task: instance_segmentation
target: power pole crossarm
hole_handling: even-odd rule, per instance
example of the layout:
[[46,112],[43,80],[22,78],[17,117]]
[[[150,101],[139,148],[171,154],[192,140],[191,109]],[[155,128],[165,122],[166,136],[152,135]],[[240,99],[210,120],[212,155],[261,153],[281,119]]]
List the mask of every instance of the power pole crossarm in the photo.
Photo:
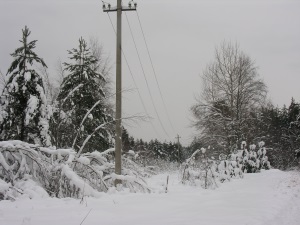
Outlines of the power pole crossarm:
[[[108,13],[111,12],[117,12],[117,30],[116,37],[117,35],[116,48],[116,119],[115,117],[116,124],[115,133],[116,131],[115,138],[115,173],[120,176],[122,171],[121,159],[122,137],[122,80],[122,25],[122,11],[136,11],[137,4],[132,1],[129,2],[128,7],[122,7],[122,0],[117,0],[117,7],[111,7],[111,5],[107,3],[103,2],[103,11]],[[116,186],[121,183],[121,180],[115,180],[115,184]]]
[[[133,1],[129,2],[128,6],[121,6],[121,10],[124,11],[136,11],[137,7],[137,3],[133,3],[131,2]],[[111,7],[111,5],[103,2],[103,12],[114,12],[118,11],[119,6],[118,8],[118,6],[114,7]]]

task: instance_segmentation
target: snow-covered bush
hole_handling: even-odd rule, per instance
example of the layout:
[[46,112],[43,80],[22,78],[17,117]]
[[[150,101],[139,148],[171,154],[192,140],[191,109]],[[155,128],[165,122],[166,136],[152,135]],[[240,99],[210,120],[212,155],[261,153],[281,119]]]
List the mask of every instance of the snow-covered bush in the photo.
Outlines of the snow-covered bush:
[[0,180],[0,200],[6,199],[8,198],[7,193],[9,190],[11,186],[9,183],[7,183],[1,179]]
[[259,148],[256,151],[256,145],[253,145],[255,144],[249,146],[249,150],[248,151],[246,143],[245,141],[243,145],[242,143],[241,149],[230,155],[230,157],[236,159],[237,162],[242,165],[242,169],[244,173],[253,173],[258,172],[262,169],[269,169],[271,168],[270,163],[267,156],[266,157],[267,150],[263,141],[262,141],[258,143]]
[[230,157],[227,159],[221,158],[219,159],[223,159],[216,163],[218,163],[217,169],[218,175],[220,182],[230,181],[232,177],[233,178],[243,178],[243,175],[242,166],[238,160],[237,161],[234,157]]
[[[0,181],[1,179],[0,192],[3,199],[9,189],[16,188],[16,184],[29,179],[38,183],[50,196],[57,197],[69,197],[80,198],[87,196],[99,197],[101,192],[107,192],[109,188],[114,186],[114,181],[118,179],[123,181],[123,187],[128,189],[132,192],[151,192],[143,178],[148,175],[146,171],[128,157],[124,156],[122,162],[123,166],[122,175],[118,175],[114,174],[114,149],[109,149],[103,152],[92,152],[79,155],[73,149],[64,149],[46,148],[20,141],[14,141],[6,141],[0,142]],[[22,185],[18,185],[19,193],[23,193]]]
[[189,183],[189,184],[197,186],[199,185],[204,188],[207,189],[214,189],[218,187],[218,183],[217,179],[218,175],[217,170],[217,166],[215,160],[211,159],[208,158],[206,154],[206,149],[204,148],[199,149],[194,152],[191,157],[187,159],[185,163],[183,163],[181,167],[182,181],[183,184]]
[[4,181],[0,179],[0,200],[5,200],[3,199],[11,200],[15,200],[19,198],[27,198],[31,199],[36,198],[44,198],[49,197],[49,194],[36,182],[32,180],[30,175],[26,175],[25,177],[20,180],[15,181],[14,185],[12,187],[11,183],[7,183]]
[[180,173],[182,176],[182,183],[189,183],[193,185],[199,185],[206,189],[209,188],[215,189],[214,188],[218,187],[218,183],[222,183],[226,181],[229,181],[233,178],[243,178],[243,173],[253,173],[258,172],[262,169],[269,169],[271,168],[270,164],[266,155],[266,148],[264,147],[265,143],[263,142],[259,142],[259,148],[256,152],[256,145],[250,145],[250,151],[247,150],[247,145],[244,140],[241,145],[241,150],[234,151],[232,154],[226,155],[222,154],[219,156],[219,160],[211,159],[207,156],[205,147],[200,149],[194,152],[191,157],[187,159],[185,163],[182,164]]

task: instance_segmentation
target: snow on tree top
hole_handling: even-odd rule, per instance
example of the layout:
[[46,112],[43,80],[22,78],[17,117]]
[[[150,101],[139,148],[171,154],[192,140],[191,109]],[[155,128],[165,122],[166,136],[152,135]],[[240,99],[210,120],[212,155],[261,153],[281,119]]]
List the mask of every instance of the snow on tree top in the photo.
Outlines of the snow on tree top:
[[24,78],[26,82],[27,82],[31,80],[31,73],[27,71],[26,73],[25,71]]
[[241,146],[242,150],[245,146],[246,147],[247,144],[246,141],[242,141]]
[[27,108],[26,110],[25,125],[28,125],[31,119],[35,116],[37,108],[38,108],[39,100],[36,96],[30,95],[30,100],[29,98]]
[[90,113],[88,116],[88,118],[92,120],[93,119],[93,115]]
[[261,148],[266,144],[264,143],[266,142],[262,141],[260,142],[259,143],[259,147]]
[[129,149],[128,154],[135,155],[135,152],[132,150],[130,150]]
[[76,160],[84,165],[90,165],[90,160],[86,157],[80,156],[82,157],[80,157]]
[[206,149],[205,148],[201,148],[201,151],[204,155],[206,151]]

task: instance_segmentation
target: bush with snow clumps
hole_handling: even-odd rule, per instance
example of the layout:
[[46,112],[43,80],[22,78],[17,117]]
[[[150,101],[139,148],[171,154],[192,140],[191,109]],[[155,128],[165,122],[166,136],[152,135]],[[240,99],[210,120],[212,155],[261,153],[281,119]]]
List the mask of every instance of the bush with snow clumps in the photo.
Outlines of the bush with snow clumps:
[[[37,186],[33,189],[40,187],[53,197],[68,197],[81,198],[85,196],[99,197],[102,192],[106,192],[113,186],[116,179],[122,180],[123,188],[127,188],[132,192],[151,192],[143,178],[147,173],[128,157],[124,157],[122,162],[123,166],[122,175],[118,175],[114,174],[114,157],[113,155],[114,149],[109,149],[103,152],[92,152],[79,155],[72,149],[60,149],[41,147],[37,145],[15,140],[13,141],[6,141],[0,142],[0,199],[15,199],[16,195],[12,195],[11,189],[20,194],[26,194],[24,185],[31,181],[36,182]],[[32,193],[29,197],[36,196]]]
[[206,155],[206,149],[201,147],[201,150],[197,150],[193,153],[191,157],[187,159],[185,163],[181,166],[182,183],[188,183],[192,185],[199,185],[206,189],[209,188],[213,189],[219,186],[217,185],[226,181],[229,181],[233,178],[243,178],[243,173],[253,173],[258,172],[262,169],[271,169],[270,163],[266,155],[267,149],[264,147],[265,143],[260,141],[258,144],[259,148],[260,149],[256,150],[256,145],[250,145],[249,152],[247,149],[247,145],[244,140],[241,144],[241,150],[234,151],[232,154],[226,155],[220,155],[219,160],[211,159]]

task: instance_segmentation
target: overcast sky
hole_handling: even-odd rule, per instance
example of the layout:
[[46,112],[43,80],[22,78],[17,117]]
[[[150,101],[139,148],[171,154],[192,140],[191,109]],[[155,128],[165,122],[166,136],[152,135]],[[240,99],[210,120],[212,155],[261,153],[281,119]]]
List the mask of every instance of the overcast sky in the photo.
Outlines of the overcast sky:
[[[174,141],[177,133],[182,137],[181,142],[186,145],[191,141],[195,132],[189,127],[191,116],[189,109],[195,102],[194,98],[200,91],[201,84],[200,75],[207,64],[213,60],[215,47],[225,40],[239,43],[241,49],[251,57],[259,68],[259,73],[269,88],[269,97],[275,105],[289,104],[292,97],[300,102],[300,0],[171,0],[137,0],[139,14],[144,30],[158,79],[174,129],[170,125],[166,116],[144,44],[136,13],[131,11],[127,13],[141,57],[149,84],[157,109],[168,135],[163,132],[151,103],[147,88],[129,31],[125,16],[123,18],[123,48],[149,114],[154,118],[153,123],[161,140]],[[113,66],[115,62],[115,36],[108,18],[107,14],[102,12],[102,4],[100,0],[0,0],[0,70],[5,74],[12,60],[9,54],[18,47],[22,29],[26,24],[32,32],[31,39],[38,39],[36,52],[44,59],[51,73],[55,76],[55,68],[58,59],[67,60],[67,50],[77,46],[79,37],[85,38],[96,37],[103,45],[106,53],[111,59]],[[125,115],[145,113],[136,91],[124,92],[123,108]],[[128,128],[131,134],[138,138],[147,140],[158,137],[151,125],[143,122],[138,125],[132,124]],[[123,89],[131,89],[135,88],[126,64],[123,64]],[[112,12],[110,16],[115,24],[116,14]],[[117,0],[105,0],[114,6]]]

